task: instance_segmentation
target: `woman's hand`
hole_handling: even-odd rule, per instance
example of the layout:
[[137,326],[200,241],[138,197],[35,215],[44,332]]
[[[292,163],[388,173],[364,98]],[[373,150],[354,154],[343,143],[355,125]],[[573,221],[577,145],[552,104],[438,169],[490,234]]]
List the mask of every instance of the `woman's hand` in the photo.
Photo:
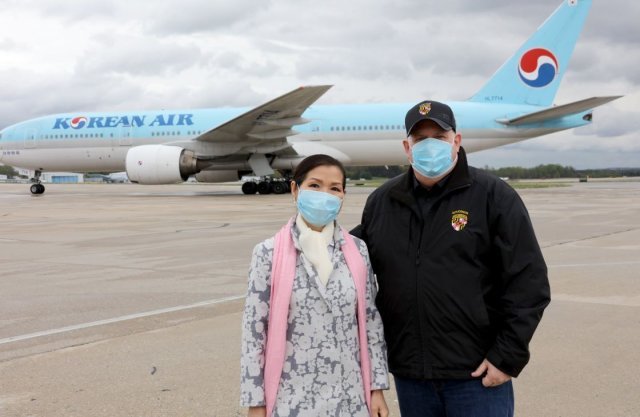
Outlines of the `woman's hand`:
[[266,417],[266,409],[265,405],[260,407],[249,407],[247,417]]
[[389,413],[388,407],[387,407],[382,390],[372,390],[371,393],[371,417],[388,417]]

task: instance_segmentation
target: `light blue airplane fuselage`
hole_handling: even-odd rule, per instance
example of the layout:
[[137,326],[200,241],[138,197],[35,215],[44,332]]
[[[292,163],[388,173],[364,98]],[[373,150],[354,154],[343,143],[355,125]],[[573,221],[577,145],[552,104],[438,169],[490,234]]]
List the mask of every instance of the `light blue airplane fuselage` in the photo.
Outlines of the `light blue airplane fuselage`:
[[[91,172],[124,171],[126,151],[132,146],[169,143],[188,140],[218,126],[250,109],[244,108],[147,111],[141,112],[78,113],[47,116],[16,124],[0,132],[0,146],[1,162],[11,166],[49,171],[57,170]],[[413,103],[391,104],[319,105],[309,108],[302,116],[312,122],[295,127],[299,134],[288,138],[294,148],[323,150],[327,153],[337,153],[347,165],[381,165],[406,164],[401,140],[405,137],[404,116]],[[495,121],[514,117],[543,109],[539,106],[466,102],[449,102],[458,120],[458,131],[462,134],[464,147],[469,152],[485,149],[588,124],[584,117],[589,111],[561,118],[525,126],[509,127]],[[82,127],[72,127],[70,121],[78,117],[88,119]],[[248,169],[244,166],[237,169]]]

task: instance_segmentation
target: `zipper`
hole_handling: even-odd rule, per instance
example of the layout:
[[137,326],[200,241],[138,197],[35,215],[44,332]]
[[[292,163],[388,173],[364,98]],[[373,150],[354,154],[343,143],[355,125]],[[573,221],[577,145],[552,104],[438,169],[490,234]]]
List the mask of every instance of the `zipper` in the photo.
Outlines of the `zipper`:
[[421,249],[425,223],[422,212],[419,218],[420,229],[415,262],[416,268],[415,278],[416,308],[419,330],[418,332],[421,352],[423,371],[423,377],[427,377],[427,369],[426,358],[427,354],[425,343],[425,335],[423,335],[424,330],[422,313],[423,314],[422,304],[419,295],[419,291],[420,269],[419,271]]

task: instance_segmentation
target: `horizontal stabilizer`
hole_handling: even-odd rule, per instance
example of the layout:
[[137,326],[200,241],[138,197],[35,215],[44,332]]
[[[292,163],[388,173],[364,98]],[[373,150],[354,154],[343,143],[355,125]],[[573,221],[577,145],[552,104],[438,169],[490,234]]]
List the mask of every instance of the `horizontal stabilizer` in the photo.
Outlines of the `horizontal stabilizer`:
[[604,97],[594,97],[570,103],[549,108],[539,111],[527,114],[510,119],[504,119],[496,120],[500,123],[511,126],[516,126],[526,124],[543,122],[567,116],[581,113],[617,99],[623,96],[608,96]]

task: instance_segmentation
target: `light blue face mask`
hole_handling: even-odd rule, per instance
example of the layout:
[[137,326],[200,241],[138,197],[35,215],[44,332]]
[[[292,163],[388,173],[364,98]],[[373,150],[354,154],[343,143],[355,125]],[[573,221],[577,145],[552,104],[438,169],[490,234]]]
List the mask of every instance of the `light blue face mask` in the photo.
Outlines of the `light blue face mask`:
[[426,138],[414,144],[411,149],[413,161],[412,166],[417,172],[428,178],[436,178],[447,172],[453,166],[452,154],[453,146],[446,141],[432,138]]
[[325,226],[336,218],[341,208],[342,199],[334,195],[320,191],[304,190],[300,189],[297,199],[297,207],[303,218],[310,224],[319,227]]

